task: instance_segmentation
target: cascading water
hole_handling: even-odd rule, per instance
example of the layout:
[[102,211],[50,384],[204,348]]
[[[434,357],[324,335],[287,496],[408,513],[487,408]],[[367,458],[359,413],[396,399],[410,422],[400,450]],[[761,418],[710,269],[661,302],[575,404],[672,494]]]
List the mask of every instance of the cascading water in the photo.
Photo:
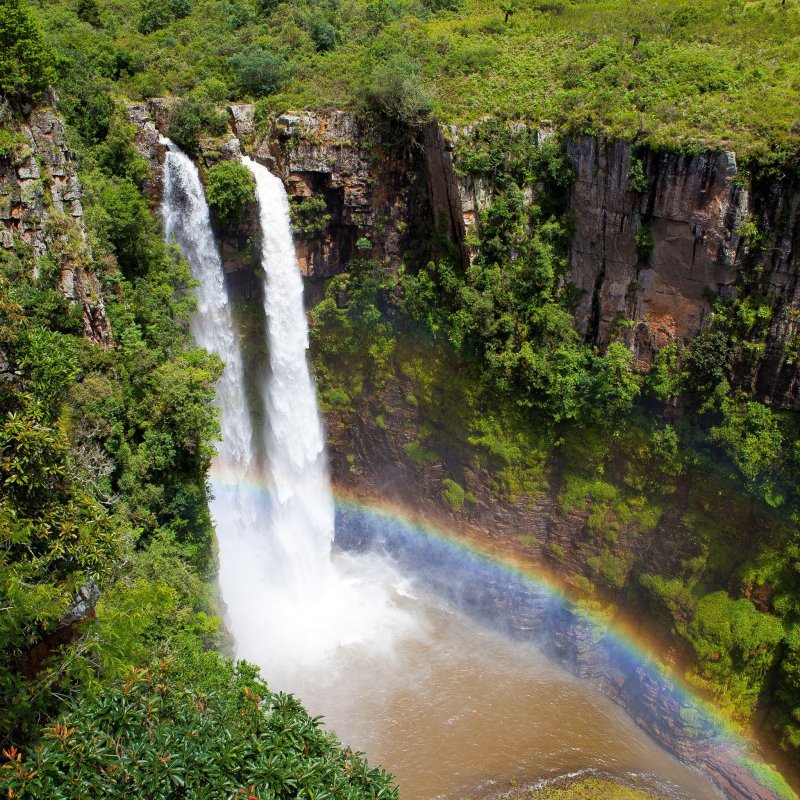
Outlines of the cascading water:
[[[165,234],[168,241],[174,240],[191,266],[192,272],[199,283],[196,292],[198,307],[191,321],[191,330],[197,343],[225,360],[225,369],[216,387],[216,401],[220,409],[222,440],[218,445],[218,454],[214,462],[212,476],[222,474],[229,476],[230,491],[240,494],[250,468],[252,445],[252,432],[242,395],[243,377],[242,357],[227,301],[222,264],[210,224],[209,211],[197,169],[192,161],[169,140],[162,137],[161,142],[168,147],[164,168],[164,184],[162,215]],[[211,502],[212,516],[225,522],[221,527],[234,529],[252,527],[255,518],[250,507],[241,497],[217,496]]]
[[[287,199],[281,182],[262,166],[244,159],[255,178],[263,240],[264,295],[271,371],[261,393],[266,412],[266,431],[253,430],[244,388],[242,355],[226,296],[222,266],[209,224],[209,214],[196,167],[168,141],[163,208],[165,235],[177,242],[198,280],[198,308],[191,325],[198,344],[220,355],[227,364],[216,389],[223,437],[211,470],[212,510],[219,544],[219,579],[229,629],[235,639],[237,656],[259,664],[273,688],[297,692],[313,714],[324,713],[340,737],[399,774],[404,798],[462,797],[488,778],[509,776],[547,777],[586,767],[630,775],[660,776],[658,786],[674,797],[710,800],[716,793],[640,734],[625,714],[602,698],[587,684],[566,675],[532,648],[475,625],[446,604],[401,580],[389,561],[375,554],[330,553],[335,519],[325,460],[324,438],[306,360],[308,333],[302,299],[302,284],[292,242]],[[265,436],[269,475],[260,475],[253,453],[260,436]]]

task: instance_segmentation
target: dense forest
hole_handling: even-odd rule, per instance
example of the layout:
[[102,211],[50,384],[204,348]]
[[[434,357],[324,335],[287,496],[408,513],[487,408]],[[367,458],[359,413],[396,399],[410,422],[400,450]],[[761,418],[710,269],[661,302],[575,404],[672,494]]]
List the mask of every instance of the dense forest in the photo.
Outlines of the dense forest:
[[[642,603],[679,652],[679,666],[693,687],[742,727],[756,721],[795,759],[800,748],[800,419],[741,379],[742,365],[759,356],[775,311],[757,267],[737,293],[709,297],[712,310],[699,336],[661,348],[649,369],[636,364],[622,334],[603,348],[575,331],[568,257],[573,226],[567,200],[574,176],[565,148],[568,136],[587,134],[634,143],[631,188],[647,192],[646,154],[735,149],[742,180],[756,197],[775,181],[800,182],[800,8],[794,0],[629,3],[616,0],[108,0],[0,0],[0,169],[14,169],[31,157],[31,141],[20,132],[32,108],[54,109],[81,181],[85,239],[41,187],[51,247],[41,254],[17,236],[0,254],[0,723],[3,785],[10,797],[380,797],[397,795],[388,775],[339,745],[291,696],[273,694],[252,667],[228,661],[214,585],[215,548],[206,477],[219,433],[213,386],[224,365],[192,343],[193,279],[176,249],[166,243],[147,188],[149,164],[136,149],[125,102],[173,96],[166,133],[190,154],[228,130],[227,102],[252,101],[261,132],[286,110],[349,110],[391,147],[418,147],[424,122],[470,124],[455,149],[462,174],[492,181],[492,197],[469,241],[469,262],[440,229],[417,232],[423,243],[397,271],[372,258],[367,239],[311,310],[313,362],[323,409],[337,426],[367,412],[382,430],[399,390],[420,422],[404,454],[420,471],[453,446],[493,477],[492,492],[516,502],[554,488],[564,513],[583,508],[597,553],[568,582],[577,599],[598,609]],[[253,188],[249,172],[225,161],[203,172],[218,226],[235,226],[247,212]],[[64,296],[62,274],[66,263],[96,275],[109,330],[103,343],[88,339],[82,305]],[[681,534],[663,573],[637,562],[628,545],[666,522]],[[293,204],[297,235],[315,235],[330,221],[321,197]],[[441,480],[441,503],[458,519],[476,500],[460,475]],[[740,230],[754,254],[767,246],[762,220],[751,219]],[[637,234],[638,257],[645,264],[654,245],[645,226]],[[549,557],[556,572],[565,555],[554,544]],[[784,358],[797,360],[797,342],[790,338]],[[260,794],[263,781],[284,793]],[[556,131],[542,142],[538,127]]]

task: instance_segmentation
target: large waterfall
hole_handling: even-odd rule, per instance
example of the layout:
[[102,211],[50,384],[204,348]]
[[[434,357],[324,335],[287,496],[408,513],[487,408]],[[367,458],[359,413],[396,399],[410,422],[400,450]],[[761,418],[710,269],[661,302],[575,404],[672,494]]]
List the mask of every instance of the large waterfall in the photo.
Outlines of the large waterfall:
[[[287,199],[282,182],[257,163],[244,159],[255,178],[262,233],[262,260],[269,360],[269,373],[261,392],[266,422],[264,431],[252,429],[244,386],[242,359],[233,319],[228,306],[221,261],[210,226],[209,213],[197,168],[186,155],[168,142],[162,214],[166,236],[177,243],[199,282],[198,308],[191,325],[197,343],[222,357],[226,365],[217,393],[223,437],[210,473],[213,496],[211,506],[219,547],[219,581],[226,623],[235,643],[236,655],[259,664],[274,687],[298,690],[335,674],[334,653],[363,645],[376,652],[392,647],[394,630],[409,628],[410,618],[393,603],[395,577],[384,560],[332,556],[334,508],[327,472],[324,441],[313,384],[307,366],[308,329],[303,304],[303,287],[292,240]],[[253,457],[257,436],[265,437],[267,469],[262,475]]]
[[[216,388],[216,398],[221,411],[222,440],[219,444],[213,470],[215,475],[226,474],[230,488],[240,486],[246,479],[251,466],[252,434],[249,416],[246,412],[242,397],[243,375],[241,351],[235,334],[225,288],[222,264],[210,225],[209,211],[197,169],[192,161],[166,138],[161,140],[168,148],[164,169],[164,188],[162,215],[166,239],[176,243],[189,263],[199,285],[196,290],[198,308],[192,319],[191,329],[197,344],[222,357],[226,366]],[[234,529],[252,524],[253,516],[246,504],[240,501],[231,504],[229,496],[218,496],[212,500],[212,515]]]

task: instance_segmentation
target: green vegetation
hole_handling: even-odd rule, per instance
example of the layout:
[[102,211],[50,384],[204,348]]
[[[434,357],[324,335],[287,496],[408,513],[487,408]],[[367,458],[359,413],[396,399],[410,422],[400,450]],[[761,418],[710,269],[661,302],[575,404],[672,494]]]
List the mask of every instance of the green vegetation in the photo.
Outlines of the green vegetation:
[[[569,569],[575,589],[589,604],[611,603],[638,610],[675,642],[690,682],[735,720],[747,722],[760,704],[776,697],[769,721],[787,748],[800,743],[800,604],[797,463],[798,422],[796,415],[767,405],[732,384],[732,366],[758,353],[773,312],[757,283],[734,300],[717,299],[704,331],[689,344],[673,344],[660,352],[646,375],[634,369],[628,348],[614,341],[603,351],[578,339],[571,322],[574,293],[565,279],[570,222],[563,203],[571,178],[558,138],[541,139],[535,130],[488,121],[458,141],[456,167],[472,177],[493,176],[497,190],[470,236],[474,256],[468,265],[435,234],[428,263],[406,264],[395,278],[374,266],[367,281],[360,261],[329,284],[329,297],[313,310],[312,342],[323,397],[331,384],[348,386],[349,410],[329,409],[332,429],[348,430],[364,407],[392,407],[391,424],[384,414],[382,431],[400,464],[406,457],[442,482],[436,497],[455,514],[469,518],[475,511],[460,495],[487,493],[481,504],[535,504],[548,487],[555,492],[578,549],[567,554],[558,544],[523,536],[518,543]],[[372,327],[362,329],[365,293]],[[364,380],[379,364],[380,380]],[[640,255],[653,243],[642,236]],[[350,472],[360,468],[354,455]]]
[[[220,431],[213,397],[222,362],[192,343],[188,322],[195,305],[188,266],[164,238],[143,194],[148,167],[132,146],[133,130],[114,103],[97,102],[80,115],[81,90],[64,98],[67,116],[76,123],[65,131],[80,164],[88,242],[63,214],[51,207],[48,225],[56,235],[47,256],[36,258],[21,239],[0,252],[0,639],[0,782],[9,798],[89,798],[124,795],[171,798],[220,796],[377,798],[398,796],[389,776],[372,768],[319,728],[292,697],[272,694],[250,665],[234,665],[215,651],[224,645],[213,585],[215,546],[208,506],[207,473]],[[99,345],[85,338],[82,306],[66,300],[62,290],[62,268],[92,271],[100,281],[114,346]],[[229,221],[243,198],[252,198],[252,180],[240,170],[208,170],[219,213]],[[8,159],[19,159],[20,138],[11,121]]]
[[[155,651],[203,647],[219,638],[213,605],[203,582],[211,573],[213,531],[208,513],[205,477],[219,430],[212,399],[221,362],[192,345],[187,322],[193,307],[189,270],[163,242],[159,223],[151,215],[139,189],[146,170],[130,144],[130,132],[113,111],[104,139],[93,143],[76,140],[84,159],[85,204],[94,262],[80,242],[37,262],[21,242],[0,257],[0,347],[14,380],[3,382],[0,398],[4,421],[0,438],[1,517],[0,585],[13,613],[5,614],[0,632],[0,677],[4,741],[19,744],[35,739],[38,723],[57,712],[64,701],[132,665],[143,666]],[[80,309],[71,307],[60,291],[60,262],[94,266],[103,281],[106,306],[116,343],[113,349],[89,344],[84,338]],[[57,636],[80,594],[96,586],[103,592],[95,617],[66,639]]]
[[[573,328],[574,288],[566,281],[571,223],[565,200],[572,179],[562,137],[588,133],[635,142],[629,185],[635,193],[649,190],[642,158],[648,147],[693,152],[708,148],[734,148],[758,192],[760,176],[796,171],[800,140],[800,8],[795,0],[669,2],[436,0],[314,2],[310,0],[45,0],[32,9],[17,0],[0,0],[0,90],[13,106],[39,99],[53,80],[81,166],[92,254],[74,242],[69,255],[100,273],[116,347],[99,349],[81,339],[82,321],[58,291],[59,263],[35,262],[21,243],[2,263],[0,343],[14,380],[0,382],[0,480],[3,486],[0,588],[14,608],[0,629],[0,714],[7,743],[41,743],[41,726],[76,704],[89,714],[103,687],[123,693],[131,667],[153,670],[153,654],[188,663],[220,638],[207,584],[214,556],[204,477],[218,432],[211,396],[221,363],[192,346],[186,328],[192,305],[188,268],[163,242],[142,190],[146,169],[116,101],[174,94],[166,133],[187,152],[197,154],[201,137],[226,132],[225,100],[257,99],[257,125],[284,109],[343,107],[376,121],[388,140],[413,138],[425,120],[480,123],[458,140],[456,168],[476,178],[491,178],[496,190],[470,238],[474,257],[468,264],[431,230],[428,263],[408,263],[396,276],[372,259],[374,241],[359,234],[355,257],[311,312],[316,375],[333,430],[345,431],[360,415],[377,423],[389,443],[399,426],[402,458],[436,476],[434,490],[456,516],[473,513],[472,493],[484,488],[502,502],[532,504],[549,485],[578,532],[583,562],[570,568],[577,591],[647,611],[677,642],[693,682],[739,720],[749,719],[758,703],[776,697],[770,720],[785,746],[800,748],[800,498],[797,418],[732,385],[733,370],[755,363],[773,314],[758,274],[732,299],[717,298],[704,331],[692,343],[664,348],[646,376],[635,370],[629,350],[618,340],[601,350],[581,340]],[[209,198],[226,225],[241,215],[252,184],[239,166],[222,164],[208,171]],[[96,614],[68,642],[54,638],[78,594],[101,588]],[[294,227],[311,236],[329,224],[323,197],[294,203]],[[0,161],[15,159],[26,145],[5,121],[0,132]],[[760,219],[747,219],[738,232],[752,249],[765,246]],[[646,263],[655,244],[645,220],[635,233],[638,258]],[[573,555],[550,543],[549,556],[566,564]],[[236,695],[239,679],[229,671],[225,686]]]
[[[215,99],[262,98],[263,111],[340,107],[365,112],[375,111],[398,123],[415,125],[430,114],[445,122],[474,122],[487,115],[555,124],[564,133],[594,133],[669,149],[733,148],[741,163],[750,158],[773,164],[792,159],[798,148],[800,6],[793,0],[671,2],[664,0],[641,4],[612,0],[498,3],[494,0],[397,0],[391,3],[360,0],[321,4],[310,0],[147,0],[120,0],[111,6],[71,0],[48,0],[42,6],[42,20],[59,59],[62,88],[78,75],[92,76],[102,90],[133,99],[164,95]],[[645,183],[634,169],[632,189],[643,192]]]
[[41,29],[34,19],[24,0],[1,0],[0,5],[0,94],[14,101],[19,101],[25,98],[40,98],[55,76],[52,66],[52,54],[46,44]]
[[45,728],[41,744],[25,758],[12,749],[3,768],[3,783],[12,798],[60,797],[69,800],[131,796],[169,799],[239,797],[285,800],[298,797],[333,797],[356,800],[398,797],[387,773],[369,767],[360,756],[342,748],[333,735],[320,730],[318,720],[310,718],[293,696],[271,693],[254,668],[243,663],[235,667],[212,652],[187,660],[163,660],[146,669],[132,671],[124,681],[116,681],[86,701],[69,709],[59,720]]
[[313,195],[291,203],[290,208],[293,229],[295,233],[310,235],[317,233],[324,229],[332,217],[327,211],[327,203],[323,195]]
[[600,777],[589,777],[569,780],[561,780],[542,786],[520,790],[513,790],[508,796],[513,800],[659,800],[659,796],[645,790],[632,787],[608,778]]
[[242,220],[245,210],[254,201],[255,183],[252,173],[245,165],[237,161],[224,161],[212,166],[208,171],[205,177],[205,182],[207,202],[221,223],[228,225],[234,225]]

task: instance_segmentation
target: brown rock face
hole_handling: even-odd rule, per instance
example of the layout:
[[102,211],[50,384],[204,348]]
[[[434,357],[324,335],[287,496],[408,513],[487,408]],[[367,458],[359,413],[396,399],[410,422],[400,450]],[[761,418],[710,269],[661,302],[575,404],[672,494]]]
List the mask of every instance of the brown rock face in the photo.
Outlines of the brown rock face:
[[361,256],[379,260],[396,270],[411,245],[416,222],[430,217],[419,155],[411,145],[385,146],[376,132],[367,128],[351,115],[335,111],[326,113],[284,114],[276,119],[266,137],[254,144],[253,155],[282,178],[295,205],[311,198],[324,198],[328,220],[296,231],[296,245],[299,262],[305,276],[312,279],[324,279],[341,272],[352,258]]
[[[736,164],[733,153],[684,157],[671,154],[654,154],[645,162],[649,189],[640,195],[629,186],[631,147],[622,142],[608,143],[589,137],[568,143],[568,151],[576,176],[572,187],[571,203],[575,224],[571,255],[572,281],[583,293],[576,310],[576,327],[587,339],[603,346],[619,335],[617,327],[621,320],[633,320],[637,323],[626,338],[641,366],[649,365],[655,352],[672,341],[689,339],[700,331],[709,308],[708,295],[734,291],[738,264],[745,252],[738,231],[747,216],[748,192],[734,183]],[[651,242],[649,255],[636,240]]]
[[11,157],[0,161],[0,245],[8,251],[27,247],[35,257],[49,256],[60,268],[62,293],[70,301],[82,307],[84,335],[98,344],[111,345],[113,341],[99,282],[91,266],[92,258],[83,221],[82,190],[70,153],[63,136],[63,123],[49,108],[33,110],[17,128],[24,140]]
[[[699,333],[711,308],[709,299],[755,293],[765,296],[773,314],[763,353],[740,358],[734,366],[734,378],[765,398],[787,407],[800,408],[797,370],[791,360],[792,343],[798,335],[797,241],[800,234],[797,218],[800,193],[787,177],[777,178],[749,192],[740,181],[735,156],[729,152],[685,156],[669,153],[647,153],[640,161],[648,187],[639,193],[630,188],[631,147],[623,142],[607,143],[588,137],[567,143],[576,176],[570,196],[575,230],[572,242],[570,279],[583,293],[576,311],[576,327],[589,340],[603,346],[622,336],[643,368],[651,364],[656,351],[673,341],[687,341]],[[742,235],[749,228],[758,232],[756,237]],[[618,329],[621,320],[629,321],[624,332]]]

